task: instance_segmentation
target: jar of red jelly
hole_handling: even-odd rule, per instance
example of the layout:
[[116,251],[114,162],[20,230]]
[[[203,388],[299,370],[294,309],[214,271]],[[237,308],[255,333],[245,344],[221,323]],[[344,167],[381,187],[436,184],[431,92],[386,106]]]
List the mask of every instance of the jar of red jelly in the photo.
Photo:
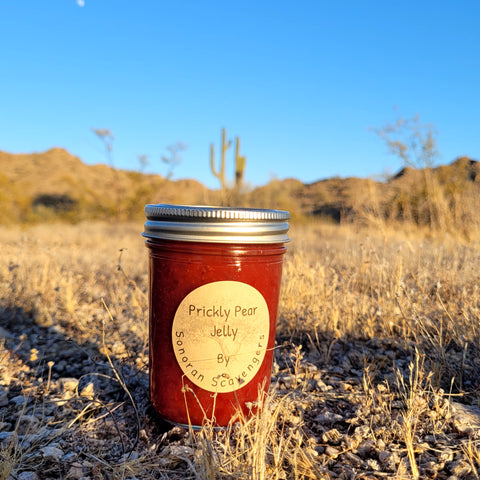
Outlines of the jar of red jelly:
[[289,212],[276,210],[200,206],[187,206],[159,204],[145,206],[146,220],[144,234],[149,251],[150,299],[149,331],[150,397],[153,407],[167,421],[178,424],[200,426],[207,422],[223,427],[243,414],[248,416],[270,384],[283,257],[286,250]]

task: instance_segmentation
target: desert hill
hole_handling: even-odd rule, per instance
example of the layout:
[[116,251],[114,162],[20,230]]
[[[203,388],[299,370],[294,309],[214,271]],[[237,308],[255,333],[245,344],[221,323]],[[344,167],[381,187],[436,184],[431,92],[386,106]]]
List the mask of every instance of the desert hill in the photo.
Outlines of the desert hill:
[[[79,220],[91,218],[133,219],[137,214],[137,210],[142,203],[157,202],[169,202],[196,203],[208,199],[209,194],[208,189],[195,180],[169,181],[158,175],[146,175],[136,172],[115,169],[105,165],[88,165],[62,148],[54,148],[42,153],[24,154],[13,154],[0,152],[0,204],[4,213],[3,217],[0,221],[27,221],[40,217],[60,216],[70,220]],[[143,216],[143,206],[139,213]]]
[[169,180],[157,175],[148,175],[137,172],[115,169],[105,165],[87,165],[64,149],[54,148],[42,153],[20,154],[0,153],[0,223],[41,221],[56,219],[75,221],[90,219],[143,220],[143,208],[146,203],[227,204],[258,207],[287,209],[295,216],[322,216],[337,222],[374,217],[432,223],[445,211],[449,211],[464,221],[474,221],[480,204],[480,163],[467,157],[459,158],[449,165],[428,169],[405,168],[386,181],[357,178],[331,178],[307,184],[295,179],[273,180],[268,184],[243,193],[210,190],[196,180]]

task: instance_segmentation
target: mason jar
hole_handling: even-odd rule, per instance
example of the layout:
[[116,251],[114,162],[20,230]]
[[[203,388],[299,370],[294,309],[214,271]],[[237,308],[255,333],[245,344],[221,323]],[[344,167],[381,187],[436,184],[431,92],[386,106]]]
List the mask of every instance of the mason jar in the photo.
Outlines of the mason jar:
[[149,252],[149,378],[151,403],[160,416],[172,423],[198,427],[208,422],[217,426],[224,426],[242,416],[247,416],[253,413],[270,384],[283,258],[288,240],[289,213],[281,210],[158,204],[145,206],[146,220],[143,233]]

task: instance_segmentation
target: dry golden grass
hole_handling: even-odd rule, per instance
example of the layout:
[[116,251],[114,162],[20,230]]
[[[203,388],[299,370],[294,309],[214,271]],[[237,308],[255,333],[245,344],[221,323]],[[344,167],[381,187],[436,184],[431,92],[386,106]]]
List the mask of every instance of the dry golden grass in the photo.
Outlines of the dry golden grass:
[[208,426],[198,432],[163,428],[150,412],[147,394],[148,301],[147,254],[143,244],[141,224],[82,224],[78,225],[50,224],[28,228],[0,228],[0,336],[5,337],[0,344],[0,479],[18,479],[23,472],[36,472],[37,478],[143,479],[164,478],[228,479],[387,478],[480,478],[480,441],[474,415],[467,425],[454,411],[459,403],[473,409],[480,403],[480,303],[479,298],[480,242],[447,235],[434,237],[427,231],[390,229],[381,224],[376,229],[320,224],[293,225],[285,264],[279,316],[274,384],[258,414],[219,432]]

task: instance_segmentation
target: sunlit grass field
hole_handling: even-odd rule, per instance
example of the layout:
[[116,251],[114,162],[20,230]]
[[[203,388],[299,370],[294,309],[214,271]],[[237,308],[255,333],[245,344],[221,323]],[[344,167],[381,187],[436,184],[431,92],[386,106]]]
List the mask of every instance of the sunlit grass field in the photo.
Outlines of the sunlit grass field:
[[148,402],[148,290],[147,253],[142,236],[143,224],[82,223],[78,225],[52,224],[29,227],[0,227],[0,479],[52,478],[119,479],[191,478],[202,479],[269,479],[480,478],[480,243],[474,235],[436,234],[418,228],[311,223],[293,224],[285,262],[277,332],[277,345],[272,386],[258,414],[219,432],[207,424],[200,432],[167,427],[156,418]]

